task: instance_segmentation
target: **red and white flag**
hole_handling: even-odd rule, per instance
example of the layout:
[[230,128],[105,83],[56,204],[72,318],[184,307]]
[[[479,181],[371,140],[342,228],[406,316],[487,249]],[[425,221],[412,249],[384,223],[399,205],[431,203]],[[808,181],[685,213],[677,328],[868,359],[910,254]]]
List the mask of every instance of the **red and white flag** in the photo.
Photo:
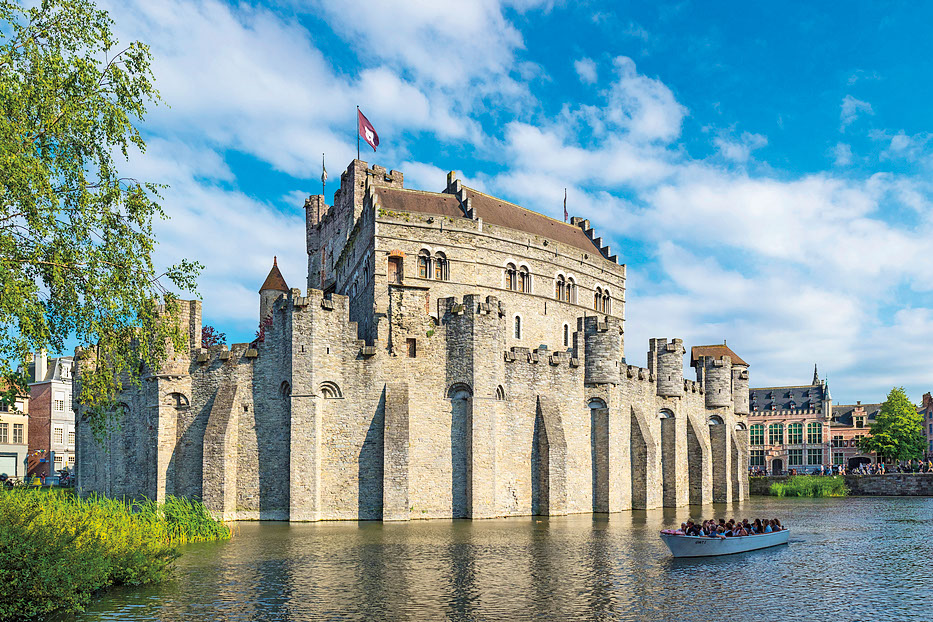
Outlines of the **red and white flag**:
[[358,129],[359,135],[373,148],[374,152],[379,144],[379,137],[370,121],[366,118],[358,108]]

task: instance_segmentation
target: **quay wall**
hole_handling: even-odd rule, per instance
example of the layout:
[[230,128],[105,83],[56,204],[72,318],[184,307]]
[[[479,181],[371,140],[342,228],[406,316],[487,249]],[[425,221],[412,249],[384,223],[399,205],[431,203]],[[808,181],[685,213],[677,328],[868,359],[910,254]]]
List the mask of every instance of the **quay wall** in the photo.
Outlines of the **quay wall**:
[[[933,497],[933,473],[894,473],[882,475],[845,475],[844,479],[850,496],[928,496]],[[785,482],[789,479],[786,475],[779,477],[749,477],[749,495],[768,495],[771,484],[777,482]]]

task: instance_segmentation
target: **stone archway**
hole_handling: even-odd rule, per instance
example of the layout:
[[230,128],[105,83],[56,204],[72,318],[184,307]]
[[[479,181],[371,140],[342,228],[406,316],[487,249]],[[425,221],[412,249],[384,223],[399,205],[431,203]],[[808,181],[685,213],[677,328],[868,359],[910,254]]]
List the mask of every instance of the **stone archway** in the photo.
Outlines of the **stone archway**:
[[663,409],[659,412],[661,441],[661,467],[662,489],[662,502],[664,507],[677,507],[677,466],[676,443],[676,425],[674,413],[668,409]]
[[593,488],[592,498],[593,512],[609,512],[609,413],[607,405],[602,399],[595,398],[588,401],[588,407],[590,411],[591,439],[592,484]]
[[471,479],[472,417],[472,389],[467,385],[459,383],[450,387],[448,392],[451,408],[451,426],[450,430],[451,452],[451,517],[456,518],[468,518],[471,513]]

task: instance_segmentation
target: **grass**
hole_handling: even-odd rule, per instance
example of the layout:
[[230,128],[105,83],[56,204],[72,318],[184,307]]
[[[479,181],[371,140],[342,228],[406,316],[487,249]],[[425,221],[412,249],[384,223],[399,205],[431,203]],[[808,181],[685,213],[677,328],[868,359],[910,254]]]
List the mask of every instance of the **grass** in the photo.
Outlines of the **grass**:
[[849,494],[842,476],[804,476],[793,476],[783,483],[777,482],[772,484],[770,488],[770,495],[780,497],[843,497]]
[[139,585],[161,581],[170,575],[180,544],[229,538],[232,534],[227,526],[213,519],[201,503],[170,496],[163,505],[148,500],[126,501],[95,496],[82,499],[64,490],[39,490],[17,489],[0,492],[0,587],[0,619],[28,619],[60,610],[71,612],[83,610],[95,592],[113,585]]

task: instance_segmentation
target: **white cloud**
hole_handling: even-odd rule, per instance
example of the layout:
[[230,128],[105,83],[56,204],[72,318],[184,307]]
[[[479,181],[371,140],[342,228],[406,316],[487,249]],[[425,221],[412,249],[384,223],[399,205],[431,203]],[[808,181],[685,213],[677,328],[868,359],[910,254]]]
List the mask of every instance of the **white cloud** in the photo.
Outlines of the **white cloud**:
[[623,56],[615,59],[614,64],[619,78],[607,92],[608,106],[605,112],[605,119],[612,124],[627,130],[632,138],[639,141],[656,141],[668,143],[679,137],[683,118],[687,112],[686,108],[679,104],[670,89],[659,80],[639,74],[633,60]]
[[843,143],[837,143],[833,150],[834,162],[836,166],[847,166],[852,162],[853,156],[850,145]]
[[743,132],[741,136],[736,138],[722,134],[714,138],[714,142],[721,156],[726,159],[738,163],[743,163],[747,162],[752,152],[767,145],[768,141],[766,137],[760,134],[756,134],[747,132]]
[[596,63],[591,59],[587,58],[584,58],[574,61],[574,68],[580,80],[585,84],[596,84],[598,77]]
[[870,103],[855,98],[850,95],[846,95],[842,101],[840,115],[841,126],[839,131],[844,132],[846,127],[856,121],[860,114],[864,113],[873,116],[874,112]]

